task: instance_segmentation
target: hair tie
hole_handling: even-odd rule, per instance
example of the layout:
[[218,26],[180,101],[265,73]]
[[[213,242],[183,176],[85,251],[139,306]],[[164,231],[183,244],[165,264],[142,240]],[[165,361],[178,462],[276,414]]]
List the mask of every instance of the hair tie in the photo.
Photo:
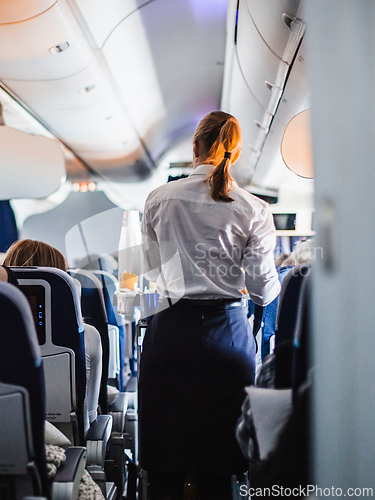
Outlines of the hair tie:
[[230,159],[231,157],[231,152],[227,152],[227,150],[224,155],[224,158],[226,158]]

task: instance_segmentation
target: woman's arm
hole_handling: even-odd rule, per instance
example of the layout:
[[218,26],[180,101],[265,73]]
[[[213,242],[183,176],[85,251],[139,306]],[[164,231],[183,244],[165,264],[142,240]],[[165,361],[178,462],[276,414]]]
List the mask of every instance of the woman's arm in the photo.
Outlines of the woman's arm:
[[159,243],[155,232],[152,226],[150,213],[147,207],[147,200],[146,202],[145,209],[143,214],[141,227],[142,233],[142,248],[144,260],[144,273],[147,279],[156,282],[161,272],[161,264]]
[[280,291],[280,285],[274,261],[274,251],[276,240],[276,233],[271,212],[267,204],[262,211],[258,220],[253,224],[252,231],[246,246],[242,265],[245,271],[245,283],[251,299],[257,305],[264,306],[273,301],[278,295]]

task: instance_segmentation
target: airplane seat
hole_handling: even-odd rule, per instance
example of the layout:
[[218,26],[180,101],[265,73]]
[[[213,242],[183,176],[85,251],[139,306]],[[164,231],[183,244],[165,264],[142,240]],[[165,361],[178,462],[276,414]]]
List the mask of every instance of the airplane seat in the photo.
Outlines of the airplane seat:
[[70,448],[66,453],[66,461],[54,479],[51,496],[48,483],[44,436],[45,400],[44,374],[41,354],[29,304],[22,293],[12,285],[0,282],[0,413],[2,422],[0,428],[0,495],[2,500],[18,500],[28,497],[42,496],[48,499],[64,498],[74,500],[78,499],[78,490],[86,461],[86,449],[78,447]]
[[301,298],[301,292],[303,285],[310,273],[310,265],[305,263],[294,267],[288,272],[283,280],[280,294],[275,333],[275,388],[280,389],[292,388],[293,341],[295,334],[297,322],[298,310]]
[[119,393],[113,403],[109,407],[107,392],[109,353],[108,321],[102,289],[102,282],[91,271],[74,269],[69,271],[70,275],[80,283],[81,287],[81,300],[82,312],[86,321],[97,328],[101,336],[102,341],[106,348],[103,348],[103,358],[107,358],[103,361],[101,388],[101,395],[99,402],[102,412],[110,415],[113,419],[113,424],[112,432],[109,444],[109,458],[113,463],[112,473],[109,477],[115,482],[119,491],[122,491],[125,484],[126,474],[125,456],[124,451],[126,447],[124,433],[126,414],[128,405],[126,393]]
[[[248,395],[242,408],[242,414],[237,425],[236,436],[244,454],[249,460],[249,475],[250,485],[255,488],[268,488],[275,484],[288,488],[309,484],[311,469],[310,425],[312,384],[310,378],[311,361],[310,356],[310,292],[311,282],[310,273],[304,268],[295,299],[295,316],[293,320],[294,328],[291,341],[284,341],[281,346],[288,342],[290,386],[276,389],[252,386],[245,389]],[[297,279],[296,274],[289,277],[291,283],[293,279]]]
[[46,390],[46,419],[55,425],[73,442],[87,447],[87,469],[109,499],[113,496],[114,485],[106,483],[104,470],[107,445],[112,428],[112,416],[100,414],[92,424],[85,439],[84,418],[84,404],[86,389],[86,372],[84,328],[77,289],[71,277],[65,272],[55,268],[13,267],[20,287],[28,299],[32,307],[37,328],[38,338],[45,368]]
[[75,270],[69,269],[70,276],[79,282],[81,286],[81,301],[80,299],[82,313],[86,323],[95,327],[100,334],[102,346],[102,374],[99,398],[99,404],[103,414],[108,414],[108,402],[107,387],[109,359],[109,342],[108,329],[107,325],[108,321],[107,314],[105,308],[103,294],[101,288],[101,284],[97,278],[91,273],[85,270]]
[[118,288],[118,281],[113,274],[104,270],[91,270],[92,273],[101,281],[104,301],[108,320],[108,325],[109,331],[114,330],[113,339],[110,338],[109,378],[116,379],[119,391],[122,392],[124,388],[123,369],[125,361],[126,341],[127,332],[126,331],[126,322],[125,317],[117,313],[117,306],[114,305],[115,297],[115,293]]
[[[79,308],[79,302],[76,289],[70,277],[64,272],[58,269],[52,268],[13,267],[20,287],[27,297],[32,306],[34,317],[37,327],[38,340],[44,361],[44,368],[46,379],[47,398],[46,403],[46,419],[55,424],[73,442],[84,446],[84,403],[86,387],[86,371],[83,321]],[[76,422],[71,416],[76,414]]]
[[302,283],[298,305],[296,324],[293,342],[292,365],[292,384],[293,402],[295,406],[303,386],[310,383],[309,379],[309,375],[311,367],[310,349],[311,331],[311,280],[310,276],[306,276]]
[[[108,380],[109,356],[109,344],[108,327],[109,321],[105,301],[103,281],[96,276],[92,271],[82,270],[68,270],[71,276],[79,281],[81,286],[81,298],[82,312],[86,321],[97,328],[101,336],[102,342],[106,343],[106,349],[103,348],[103,360],[101,390],[101,396],[98,401],[101,406],[102,413],[106,413],[111,414],[114,420],[114,431],[119,433],[123,432],[127,407],[127,394],[119,392],[110,406],[108,404],[107,384]],[[115,320],[112,307],[111,316]]]

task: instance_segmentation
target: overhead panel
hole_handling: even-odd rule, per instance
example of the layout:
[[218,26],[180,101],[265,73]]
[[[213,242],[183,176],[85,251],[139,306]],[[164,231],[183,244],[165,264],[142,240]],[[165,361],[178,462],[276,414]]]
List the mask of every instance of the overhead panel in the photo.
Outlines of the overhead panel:
[[40,14],[51,7],[57,0],[13,0],[11,1],[0,1],[0,24],[14,23],[28,19],[36,16]]
[[137,1],[133,0],[106,0],[105,4],[102,0],[71,0],[68,2],[72,7],[73,11],[76,11],[82,20],[82,25],[85,25],[85,29],[89,31],[91,35],[91,45],[97,49],[101,49],[111,33],[122,21],[136,10],[146,4],[150,3],[150,0]]
[[8,88],[30,108],[57,135],[87,161],[93,158],[103,158],[123,157],[139,148],[139,142],[134,130],[122,108],[116,99],[113,89],[99,67],[86,41],[82,40],[79,29],[75,26],[64,2],[60,2],[37,16],[20,23],[8,24],[0,24],[0,42],[11,49],[0,54],[0,78]]
[[237,54],[240,67],[250,91],[264,109],[272,114],[274,113],[284,85],[288,69],[288,65],[279,58],[266,44],[256,28],[251,17],[247,6],[244,2],[240,2],[238,19],[237,40]]
[[[291,19],[289,20],[298,19],[300,11],[301,0],[245,0],[249,12],[254,24],[260,35],[272,52],[289,65],[294,54],[292,50],[286,50],[287,45],[293,44],[294,39],[297,39],[298,34],[289,27],[283,19],[284,14]],[[298,24],[294,27],[298,30]]]
[[138,134],[143,137],[165,117],[166,112],[158,81],[150,48],[144,28],[141,16],[138,12],[135,12],[116,27],[107,40],[102,51],[115,82]]
[[[191,132],[202,114],[218,107],[220,92],[224,54],[226,0],[213,0],[206,2],[187,0],[125,0],[62,0],[52,3],[14,1],[25,17],[0,17],[0,43],[8,49],[0,54],[0,80],[4,81],[9,91],[17,97],[76,153],[99,171],[111,165],[122,167],[130,164],[139,165],[142,161],[150,167],[174,143]],[[3,0],[0,5],[7,4],[11,12],[12,0]],[[27,3],[34,4],[35,11],[28,10]]]
[[[73,75],[89,65],[90,59],[62,11],[58,3],[42,14],[20,23],[8,24],[0,24],[0,46],[7,47],[7,50],[2,50],[0,54],[0,79],[41,80],[49,80],[62,78]],[[63,50],[54,54],[49,50],[61,45]],[[66,47],[65,42],[70,45]]]
[[39,113],[41,108],[48,108],[52,110],[61,109],[71,109],[89,106],[105,99],[108,89],[91,64],[84,69],[74,75],[59,79],[53,80],[15,80],[4,78],[1,80],[19,97],[32,108]]
[[55,110],[46,108],[40,109],[41,116],[48,122],[53,123],[55,132],[65,140],[72,148],[77,150],[81,154],[90,156],[90,152],[96,152],[101,150],[105,152],[111,151],[115,145],[117,150],[118,148],[131,146],[134,139],[134,131],[129,127],[127,122],[120,119],[116,121],[113,117],[108,119],[105,118],[107,113],[115,112],[115,102],[107,99],[87,107],[72,109],[61,109],[58,111],[59,119],[52,121]]

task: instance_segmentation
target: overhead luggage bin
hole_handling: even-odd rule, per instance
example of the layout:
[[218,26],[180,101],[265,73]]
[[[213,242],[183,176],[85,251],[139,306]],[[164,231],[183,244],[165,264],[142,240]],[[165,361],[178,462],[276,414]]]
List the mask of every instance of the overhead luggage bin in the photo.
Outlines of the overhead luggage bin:
[[34,0],[32,3],[28,0],[13,0],[10,2],[0,2],[0,15],[1,23],[7,24],[10,23],[14,23],[26,20],[39,15],[43,12],[48,9],[54,4],[56,0]]
[[93,44],[97,49],[101,49],[113,30],[130,15],[149,3],[149,0],[138,1],[132,0],[125,1],[121,0],[113,0],[107,1],[104,8],[102,0],[74,0],[75,8],[85,19],[85,23],[86,27],[90,32]]
[[[299,31],[302,27],[298,21],[304,19],[303,8],[303,1],[299,0],[246,0],[246,4],[254,25],[262,38],[272,52],[289,65],[297,48],[301,34]],[[290,23],[295,22],[291,27],[284,16],[289,17]]]
[[[51,8],[39,15],[23,22],[6,24],[0,24],[0,45],[8,48],[0,54],[0,79],[39,80],[48,80],[62,78],[73,75],[80,71],[89,65],[90,59],[83,46],[82,42],[78,37],[77,29],[75,32],[63,12],[59,2],[56,2]],[[49,51],[60,45],[66,49],[56,53]],[[68,42],[68,47],[62,45]]]
[[0,199],[31,198],[45,198],[57,190],[65,179],[66,175],[64,155],[60,146],[57,141],[41,136],[34,136],[3,125],[0,129],[0,172],[1,176],[0,191]]
[[240,1],[238,15],[237,38],[237,53],[239,65],[243,74],[244,78],[252,93],[264,110],[271,114],[275,113],[278,101],[285,83],[288,70],[288,64],[284,62],[268,47],[255,26],[246,4]]
[[287,126],[294,116],[310,107],[310,99],[306,75],[306,65],[305,61],[306,57],[305,46],[304,41],[301,45],[290,74],[281,100],[277,111],[268,134],[252,180],[252,184],[263,187],[278,188],[289,173],[281,155],[281,145],[284,133]]

